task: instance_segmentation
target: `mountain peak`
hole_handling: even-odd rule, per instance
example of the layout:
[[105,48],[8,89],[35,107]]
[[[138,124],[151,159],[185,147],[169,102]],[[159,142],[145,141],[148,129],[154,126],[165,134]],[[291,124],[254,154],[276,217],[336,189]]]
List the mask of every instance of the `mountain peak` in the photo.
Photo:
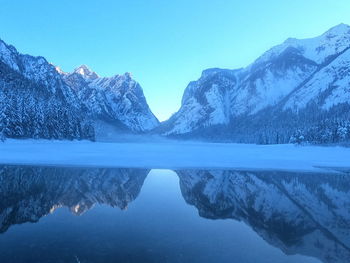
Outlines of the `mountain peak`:
[[56,65],[50,64],[53,65],[55,67],[56,71],[61,75],[66,75],[67,73],[62,70],[59,66],[55,66]]
[[133,77],[131,72],[125,72],[124,75],[127,79],[132,79]]
[[282,54],[286,49],[291,47],[299,50],[302,56],[315,62],[322,65],[326,58],[336,54],[338,54],[346,49],[350,46],[350,26],[346,24],[340,24],[331,28],[321,35],[316,37],[301,39],[293,38],[289,38],[279,45],[273,47],[256,60],[254,63],[265,62]]
[[93,80],[99,77],[96,73],[91,70],[85,65],[82,65],[78,67],[74,70],[74,73],[80,74],[82,76],[87,79]]
[[342,23],[340,24],[335,26],[329,29],[329,30],[325,32],[325,35],[330,35],[328,34],[337,35],[350,34],[350,26],[346,24]]

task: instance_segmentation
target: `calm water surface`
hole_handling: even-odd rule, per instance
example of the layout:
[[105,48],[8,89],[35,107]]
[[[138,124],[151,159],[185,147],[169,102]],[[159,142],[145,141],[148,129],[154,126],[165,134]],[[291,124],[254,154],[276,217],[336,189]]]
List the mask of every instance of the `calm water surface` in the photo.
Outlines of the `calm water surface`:
[[193,262],[258,262],[275,263],[310,262],[343,263],[350,261],[350,176],[347,172],[331,173],[300,173],[271,171],[187,170],[174,171],[169,170],[79,168],[13,166],[0,166],[0,263],[62,262]]

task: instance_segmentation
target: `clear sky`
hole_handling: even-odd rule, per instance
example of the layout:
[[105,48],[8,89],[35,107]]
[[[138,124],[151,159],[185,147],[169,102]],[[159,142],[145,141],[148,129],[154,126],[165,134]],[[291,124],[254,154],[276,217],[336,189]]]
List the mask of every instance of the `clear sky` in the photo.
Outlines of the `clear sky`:
[[212,67],[235,68],[246,66],[269,48],[284,41],[288,37],[302,38],[315,36],[340,23],[350,24],[350,0],[252,0],[239,1],[229,0],[55,0],[0,0],[0,38],[16,47],[20,52],[47,57],[48,61],[68,72],[81,64],[85,64],[102,76],[109,76],[126,72],[131,72],[136,80],[141,84],[150,107],[160,120],[166,119],[179,108],[183,92],[189,81],[199,78],[202,70]]

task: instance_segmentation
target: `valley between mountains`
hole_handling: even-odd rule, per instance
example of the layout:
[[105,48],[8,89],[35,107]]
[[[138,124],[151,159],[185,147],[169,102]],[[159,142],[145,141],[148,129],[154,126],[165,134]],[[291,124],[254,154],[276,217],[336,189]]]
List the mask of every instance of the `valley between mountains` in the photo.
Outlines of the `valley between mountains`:
[[295,143],[330,144],[347,144],[350,140],[350,26],[341,24],[332,28],[320,36],[307,39],[298,39],[290,38],[281,44],[272,48],[263,54],[247,67],[239,69],[222,69],[218,68],[206,69],[198,80],[190,82],[184,92],[180,109],[166,121],[160,123],[148,105],[141,86],[129,73],[107,77],[101,77],[83,64],[70,73],[64,72],[58,67],[50,63],[43,57],[35,57],[19,53],[16,48],[0,40],[0,137],[22,139],[28,138],[69,140],[78,139],[96,140],[107,130],[112,130],[114,134],[131,134],[154,135],[180,139],[196,139],[208,141],[268,144]]

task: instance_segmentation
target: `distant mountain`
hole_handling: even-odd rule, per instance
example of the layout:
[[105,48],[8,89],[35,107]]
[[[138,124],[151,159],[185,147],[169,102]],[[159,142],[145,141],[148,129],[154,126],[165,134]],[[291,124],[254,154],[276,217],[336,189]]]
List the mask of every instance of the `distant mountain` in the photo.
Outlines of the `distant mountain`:
[[319,37],[301,40],[295,39],[287,39],[284,43],[269,50],[248,67],[236,70],[220,69],[216,68],[203,71],[201,78],[190,83],[184,92],[181,108],[168,121],[164,122],[159,130],[163,135],[192,138],[197,137],[213,139],[228,139],[239,142],[268,143],[285,143],[291,140],[306,140],[318,143],[350,141],[350,29],[348,25],[341,24],[331,29]]
[[234,171],[214,170],[210,171],[198,170],[181,170],[176,172],[180,179],[180,185],[183,196],[187,203],[195,206],[198,210],[200,216],[211,219],[232,219],[244,222],[270,244],[280,249],[286,254],[300,254],[315,257],[326,263],[347,262],[350,257],[350,201],[349,197],[350,181],[347,175],[319,173],[304,173],[300,174],[289,172],[265,171]]
[[79,99],[90,112],[90,117],[94,120],[101,120],[130,130],[136,132],[143,132],[153,129],[159,125],[159,122],[150,109],[147,103],[140,85],[132,78],[130,72],[123,75],[116,75],[112,77],[100,77],[86,66],[82,65],[76,69],[71,73],[64,73],[58,70],[62,76],[65,83],[75,91]]
[[86,109],[79,101],[72,89],[65,84],[53,65],[49,63],[42,57],[35,57],[18,53],[16,49],[0,40],[0,137],[23,138],[69,139],[94,139],[94,130],[92,125],[85,117]]
[[41,167],[32,167],[0,166],[0,181],[2,182],[0,186],[0,233],[6,232],[12,225],[30,222],[37,222],[42,217],[52,212],[59,207],[68,207],[73,214],[80,215],[91,208],[96,204],[104,204],[125,209],[129,203],[135,199],[139,193],[149,170],[141,169],[85,168]]

